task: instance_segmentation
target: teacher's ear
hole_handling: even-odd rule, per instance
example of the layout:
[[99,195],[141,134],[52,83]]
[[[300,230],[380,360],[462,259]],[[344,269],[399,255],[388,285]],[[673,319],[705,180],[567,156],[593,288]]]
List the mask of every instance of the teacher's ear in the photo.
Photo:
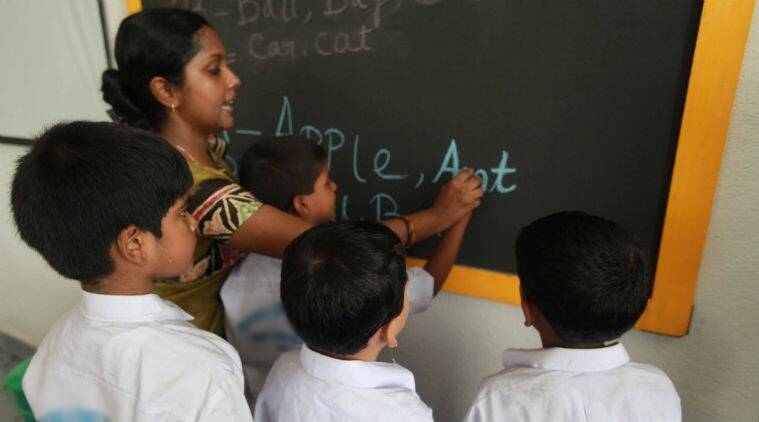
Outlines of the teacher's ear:
[[158,102],[162,104],[166,108],[173,110],[179,106],[181,101],[179,89],[165,78],[160,76],[155,76],[150,81],[150,88],[151,92]]

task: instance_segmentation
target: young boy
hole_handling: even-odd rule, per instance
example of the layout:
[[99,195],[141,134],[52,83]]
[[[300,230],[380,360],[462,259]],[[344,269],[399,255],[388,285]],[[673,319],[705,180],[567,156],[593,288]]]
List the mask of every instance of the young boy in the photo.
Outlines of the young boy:
[[233,348],[216,335],[197,329],[187,322],[192,318],[178,307],[153,295],[153,279],[175,277],[191,266],[195,241],[195,221],[184,211],[192,176],[184,159],[169,143],[152,133],[110,123],[75,122],[53,126],[38,138],[29,153],[20,158],[12,184],[11,204],[20,237],[41,254],[60,275],[79,281],[83,290],[80,304],[60,319],[42,341],[23,379],[23,389],[37,420],[129,420],[152,421],[165,420],[252,421],[243,393],[243,378],[239,357]]
[[[241,353],[250,400],[253,404],[274,361],[284,352],[301,348],[302,342],[288,322],[283,310],[280,297],[281,259],[251,253],[230,275],[220,293],[225,309],[227,338]],[[313,225],[328,223],[335,219],[335,193],[338,186],[330,179],[324,149],[313,141],[299,137],[282,137],[261,140],[251,145],[240,161],[240,184],[263,202],[290,213]],[[469,217],[467,216],[445,232],[436,251],[424,268],[410,268],[408,272],[411,313],[421,312],[428,308],[434,295],[440,290],[457,256]]]
[[633,326],[645,309],[652,287],[644,254],[629,234],[616,223],[579,212],[562,212],[539,219],[521,230],[515,244],[525,326],[535,326],[544,348],[532,350],[507,349],[503,355],[504,370],[485,379],[466,418],[470,422],[505,421],[679,421],[681,417],[680,400],[672,383],[662,371],[652,366],[632,362],[618,338]]
[[285,251],[282,268],[281,297],[288,319],[305,344],[300,350],[286,353],[277,360],[267,378],[256,404],[254,415],[258,422],[353,421],[391,421],[395,422],[432,421],[432,412],[416,394],[413,373],[394,363],[375,362],[384,347],[398,347],[398,337],[406,322],[410,309],[404,247],[396,234],[382,224],[364,221],[317,225],[298,237]]

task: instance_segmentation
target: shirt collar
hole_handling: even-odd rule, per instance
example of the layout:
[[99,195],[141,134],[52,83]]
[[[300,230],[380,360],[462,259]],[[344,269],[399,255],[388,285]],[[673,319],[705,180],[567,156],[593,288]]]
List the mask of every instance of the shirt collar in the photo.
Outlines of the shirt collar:
[[505,368],[518,367],[527,367],[566,371],[587,372],[603,371],[621,366],[629,362],[630,358],[624,347],[620,342],[615,345],[601,348],[589,349],[548,348],[538,349],[508,349],[503,352],[502,360]]
[[142,322],[172,320],[190,321],[193,317],[174,304],[162,299],[157,294],[135,295],[114,295],[96,294],[83,291],[82,299],[79,305],[79,310],[84,317],[89,319],[110,322]]
[[370,362],[355,360],[340,360],[315,352],[304,345],[300,352],[300,362],[306,372],[317,378],[353,387],[364,388],[404,388],[415,392],[415,381],[412,373],[405,368],[395,363],[375,362]]

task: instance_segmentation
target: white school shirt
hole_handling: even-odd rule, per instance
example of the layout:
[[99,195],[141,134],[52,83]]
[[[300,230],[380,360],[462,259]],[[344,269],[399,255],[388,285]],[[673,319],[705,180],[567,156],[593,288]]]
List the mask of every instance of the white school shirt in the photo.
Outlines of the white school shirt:
[[432,410],[422,402],[415,390],[414,376],[408,369],[394,363],[334,359],[313,351],[304,345],[300,351],[293,351],[282,355],[274,365],[257,400],[254,415],[257,422],[433,422]]
[[466,417],[465,422],[525,421],[671,422],[681,421],[681,409],[679,396],[667,375],[654,366],[631,362],[625,348],[619,343],[613,346],[595,349],[579,349],[551,348],[528,350],[509,349],[502,354],[505,370],[484,379],[476,398]]
[[147,421],[253,421],[243,393],[243,377],[239,356],[231,346],[215,334],[198,329],[188,323],[193,318],[175,305],[153,294],[130,296],[104,295],[85,292],[78,306],[59,319],[43,340],[32,360],[23,379],[23,389],[37,420]]
[[[300,349],[303,342],[294,331],[286,317],[280,298],[281,272],[281,259],[251,253],[230,273],[220,293],[225,311],[225,328],[228,341],[239,350],[243,365],[250,403],[252,408],[272,365],[283,352]],[[409,268],[407,287],[411,314],[422,312],[430,306],[434,292],[434,278],[422,268]]]

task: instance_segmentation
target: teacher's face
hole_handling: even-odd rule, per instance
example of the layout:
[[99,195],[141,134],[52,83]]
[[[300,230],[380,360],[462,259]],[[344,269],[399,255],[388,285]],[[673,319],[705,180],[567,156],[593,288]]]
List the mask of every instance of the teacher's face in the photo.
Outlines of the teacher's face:
[[197,54],[186,64],[185,69],[184,81],[181,87],[181,101],[176,111],[180,114],[182,118],[198,131],[209,133],[232,127],[234,120],[233,114],[234,108],[233,104],[240,81],[236,75],[228,66],[226,62],[226,51],[217,33],[209,27],[202,27],[196,34],[196,41],[199,47]]

